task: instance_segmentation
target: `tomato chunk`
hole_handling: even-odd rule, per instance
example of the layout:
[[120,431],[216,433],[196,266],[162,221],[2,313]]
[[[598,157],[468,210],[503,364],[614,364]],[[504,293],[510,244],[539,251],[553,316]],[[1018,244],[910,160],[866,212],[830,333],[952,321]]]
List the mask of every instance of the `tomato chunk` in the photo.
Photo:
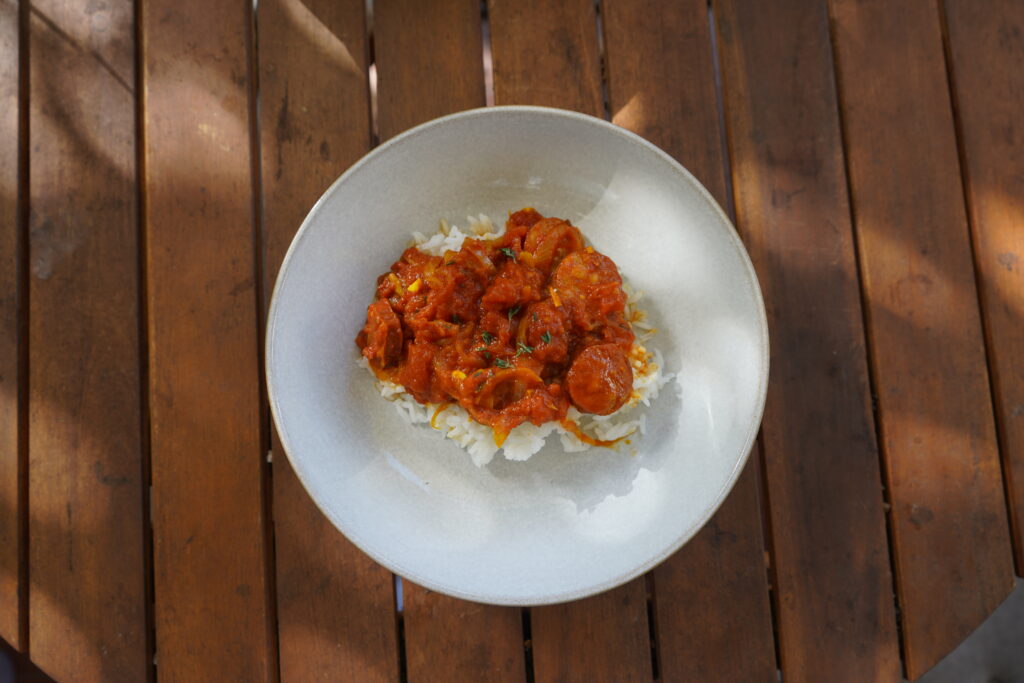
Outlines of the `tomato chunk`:
[[402,350],[403,335],[400,320],[387,301],[376,301],[368,307],[366,323],[360,335],[363,356],[370,360],[375,361],[382,367],[388,367],[397,363]]

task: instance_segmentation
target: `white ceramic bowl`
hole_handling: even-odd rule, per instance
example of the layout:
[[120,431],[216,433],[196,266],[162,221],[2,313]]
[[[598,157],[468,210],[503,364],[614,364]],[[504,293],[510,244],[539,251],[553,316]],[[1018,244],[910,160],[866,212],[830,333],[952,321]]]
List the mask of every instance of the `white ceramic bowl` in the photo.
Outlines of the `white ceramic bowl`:
[[[670,157],[644,140],[604,121],[566,111],[529,107],[498,107],[464,112],[427,123],[383,144],[338,179],[310,211],[288,252],[275,289],[268,323],[266,357],[270,402],[281,439],[298,476],[325,515],[362,550],[393,571],[431,589],[479,602],[519,605],[560,602],[587,596],[626,582],[664,560],[697,532],[726,496],[744,464],[758,429],[766,391],[768,352],[766,319],[756,276],[730,221],[702,186]],[[478,470],[463,449],[425,426],[411,426],[378,394],[370,375],[357,365],[356,338],[377,279],[410,243],[410,231],[433,232],[441,218],[464,226],[466,214],[486,213],[498,221],[525,205],[572,221],[599,250],[613,258],[632,285],[647,292],[643,305],[659,332],[649,346],[661,349],[668,371],[679,374],[647,411],[648,433],[623,449],[564,454],[555,438],[528,462],[508,462],[499,453],[491,464]]]

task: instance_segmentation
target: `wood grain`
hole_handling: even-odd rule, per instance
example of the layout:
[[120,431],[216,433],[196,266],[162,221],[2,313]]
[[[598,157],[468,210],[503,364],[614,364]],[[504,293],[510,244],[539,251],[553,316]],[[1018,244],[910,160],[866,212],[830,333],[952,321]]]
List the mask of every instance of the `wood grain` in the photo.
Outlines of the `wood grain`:
[[19,192],[20,101],[19,92],[19,5],[13,0],[4,0],[0,5],[0,638],[16,648],[23,648],[20,607],[21,593],[20,570],[22,558],[21,536],[21,482],[19,416],[19,348],[22,286],[21,269],[21,232]]
[[[586,0],[573,0],[564,3],[524,2],[512,3],[502,0],[489,2],[496,104],[529,104],[562,107],[601,117],[604,113],[601,92],[601,74],[594,4]],[[532,609],[532,647],[537,681],[616,681],[649,680],[652,675],[647,609],[647,589],[641,577],[605,594],[567,604]]]
[[768,399],[762,428],[776,592],[776,614],[783,679],[790,681],[897,681],[901,677],[875,428],[871,411],[862,313],[829,42],[829,23],[825,6],[802,0],[781,0],[753,4],[726,0],[715,4],[737,218],[764,292],[772,343]]
[[420,123],[461,110],[485,106],[480,3],[469,0],[436,0],[428,5],[414,0],[383,0],[374,4],[374,40],[378,82],[378,127],[382,141]]
[[[775,681],[776,667],[758,494],[758,452],[756,445],[750,461],[728,498],[706,527],[676,554],[653,571],[661,680],[669,681],[702,680]],[[728,206],[722,131],[719,125],[707,5],[703,0],[659,3],[656,8],[635,0],[604,0],[603,9],[609,96],[613,122],[640,134],[679,160],[707,187],[722,206]]]
[[[431,118],[480,106],[485,104],[480,4],[472,0],[446,0],[429,4],[429,8],[412,0],[389,0],[375,3],[374,33],[378,83],[378,123],[382,141]],[[404,628],[407,675],[410,681],[455,680],[521,681],[524,677],[524,656],[520,609],[481,605],[458,600],[404,581]]]
[[264,458],[261,418],[249,113],[247,36],[251,6],[244,3],[208,3],[197,0],[151,0],[142,4],[146,270],[147,276],[156,647],[160,681],[257,681],[273,679],[276,671],[269,614],[262,493]]
[[525,681],[523,635],[520,609],[485,605],[451,598],[405,581],[404,614],[407,671],[409,681]]
[[887,470],[906,669],[909,678],[918,677],[961,642],[1012,589],[1012,559],[982,334],[937,10],[935,4],[867,2],[831,2],[851,190],[869,322],[883,452]]
[[1008,0],[980,4],[953,0],[945,2],[948,31],[948,50],[959,128],[967,204],[974,242],[975,265],[979,278],[983,319],[988,332],[988,358],[993,388],[1015,543],[1018,576],[1024,572],[1024,362],[1024,234],[1024,93],[1024,4]]
[[620,587],[583,600],[550,606],[532,608],[532,644],[536,680],[566,682],[577,681],[618,683],[650,681],[653,675],[646,605],[647,597],[644,580],[640,578]]
[[604,115],[601,88],[601,72],[594,3],[590,0],[567,0],[560,2],[489,0],[495,95],[495,104],[526,104],[571,109],[599,117]]
[[[365,8],[363,0],[328,1],[264,0],[258,5],[263,211],[263,302],[268,307],[280,263],[303,217],[327,186],[370,148],[370,125]],[[363,554],[338,532],[311,500],[289,464],[275,432],[272,441],[276,576],[281,679],[287,681],[393,681],[399,678],[392,575]]]
[[31,89],[30,110],[30,360],[29,367],[30,635],[32,660],[56,680],[145,680],[150,668],[145,645],[146,631],[140,385],[133,4],[127,0],[89,6],[43,0],[32,3],[30,26]]

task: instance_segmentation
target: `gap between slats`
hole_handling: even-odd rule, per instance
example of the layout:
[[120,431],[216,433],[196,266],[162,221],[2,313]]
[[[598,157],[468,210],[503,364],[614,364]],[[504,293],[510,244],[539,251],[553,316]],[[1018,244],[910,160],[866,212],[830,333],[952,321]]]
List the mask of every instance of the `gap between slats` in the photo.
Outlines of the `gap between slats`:
[[485,96],[485,102],[486,106],[493,106],[495,103],[493,69],[493,58],[491,50],[491,38],[489,13],[486,0],[481,0],[481,19],[482,41],[482,57],[484,74]]
[[408,683],[408,671],[405,642],[405,638],[403,580],[399,575],[394,575],[394,589],[395,621],[397,652],[397,663],[400,683]]
[[759,507],[762,519],[762,535],[765,552],[765,559],[769,597],[769,606],[772,623],[773,646],[776,670],[780,680],[782,679],[782,653],[779,632],[780,622],[779,593],[776,562],[774,560],[774,548],[769,489],[766,475],[767,467],[762,434],[758,433],[755,446],[758,457],[760,505]]
[[155,682],[157,662],[156,655],[153,538],[151,499],[152,492],[149,359],[149,340],[148,272],[146,255],[148,251],[148,234],[145,223],[147,210],[145,186],[146,171],[145,162],[144,60],[142,37],[142,24],[143,0],[133,0],[135,49],[134,54],[135,83],[135,139],[137,223],[138,331],[139,350],[141,475],[143,544],[145,640],[148,681]]
[[259,92],[258,41],[259,31],[255,0],[249,8],[249,29],[246,35],[246,45],[248,56],[249,138],[252,190],[251,195],[253,223],[253,254],[254,292],[257,315],[257,349],[260,403],[260,443],[261,463],[261,499],[264,515],[264,562],[268,649],[270,660],[270,670],[275,681],[281,679],[279,648],[278,613],[276,590],[275,529],[273,518],[273,470],[270,445],[272,429],[264,370],[265,325],[264,274],[263,262],[264,248],[264,209],[262,188],[260,102]]
[[534,683],[535,679],[532,646],[532,620],[530,608],[524,607],[521,611],[522,628],[524,649],[524,665],[525,679],[526,683]]
[[380,141],[380,137],[378,119],[379,115],[378,102],[378,75],[376,63],[374,36],[374,0],[366,0],[365,11],[366,24],[365,28],[368,50],[368,59],[367,76],[369,91],[371,136],[370,149],[376,148]]
[[599,69],[603,115],[604,119],[610,122],[612,119],[608,79],[608,68],[606,50],[606,43],[604,27],[604,23],[602,15],[602,4],[603,0],[594,0],[595,31],[596,31],[598,53],[599,57]]
[[1020,558],[1024,557],[1024,549],[1018,547],[1021,531],[1017,527],[1018,521],[1013,509],[1014,487],[1006,442],[1007,438],[1003,411],[998,409],[1000,405],[999,386],[992,357],[993,340],[989,317],[986,313],[984,292],[985,284],[982,276],[975,236],[977,229],[973,207],[970,172],[966,158],[963,126],[956,88],[956,77],[949,34],[946,7],[944,0],[936,0],[942,35],[943,53],[948,92],[952,112],[963,196],[969,229],[968,236],[984,345],[984,349],[995,427],[996,442],[999,453],[1005,503],[1014,554],[1016,573],[1024,576],[1024,568]]
[[246,42],[248,80],[248,117],[252,219],[254,293],[257,329],[257,346],[260,429],[259,447],[261,476],[260,480],[261,488],[260,496],[263,513],[264,600],[266,604],[268,667],[273,681],[280,681],[281,676],[279,651],[278,606],[276,590],[275,529],[273,518],[273,477],[271,451],[271,422],[266,380],[264,372],[265,327],[264,272],[264,209],[262,188],[261,147],[262,142],[260,116],[257,1],[246,3],[248,19]]
[[17,211],[18,251],[17,259],[18,307],[17,337],[18,341],[17,408],[18,451],[17,455],[18,497],[17,505],[19,550],[18,565],[18,605],[20,650],[27,655],[30,651],[29,630],[29,497],[28,457],[29,415],[29,310],[29,225],[30,195],[29,180],[30,164],[29,141],[30,128],[29,103],[30,94],[29,3],[24,0],[18,3],[18,57],[19,61],[18,104],[18,207]]

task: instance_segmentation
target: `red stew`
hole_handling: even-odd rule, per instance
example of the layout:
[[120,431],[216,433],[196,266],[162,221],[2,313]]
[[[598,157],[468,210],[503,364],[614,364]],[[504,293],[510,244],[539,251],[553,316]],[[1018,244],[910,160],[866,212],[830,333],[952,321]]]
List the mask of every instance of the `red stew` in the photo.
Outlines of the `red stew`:
[[583,412],[605,415],[621,408],[632,392],[632,372],[628,357],[635,338],[625,312],[626,299],[617,267],[611,259],[586,246],[578,229],[562,218],[546,218],[529,207],[509,216],[504,236],[494,240],[466,239],[461,249],[436,258],[411,246],[377,283],[376,300],[368,306],[366,324],[355,340],[377,375],[402,385],[419,403],[460,403],[476,421],[492,427],[499,446],[510,430],[526,421],[539,425],[553,420],[565,423],[570,403]]

